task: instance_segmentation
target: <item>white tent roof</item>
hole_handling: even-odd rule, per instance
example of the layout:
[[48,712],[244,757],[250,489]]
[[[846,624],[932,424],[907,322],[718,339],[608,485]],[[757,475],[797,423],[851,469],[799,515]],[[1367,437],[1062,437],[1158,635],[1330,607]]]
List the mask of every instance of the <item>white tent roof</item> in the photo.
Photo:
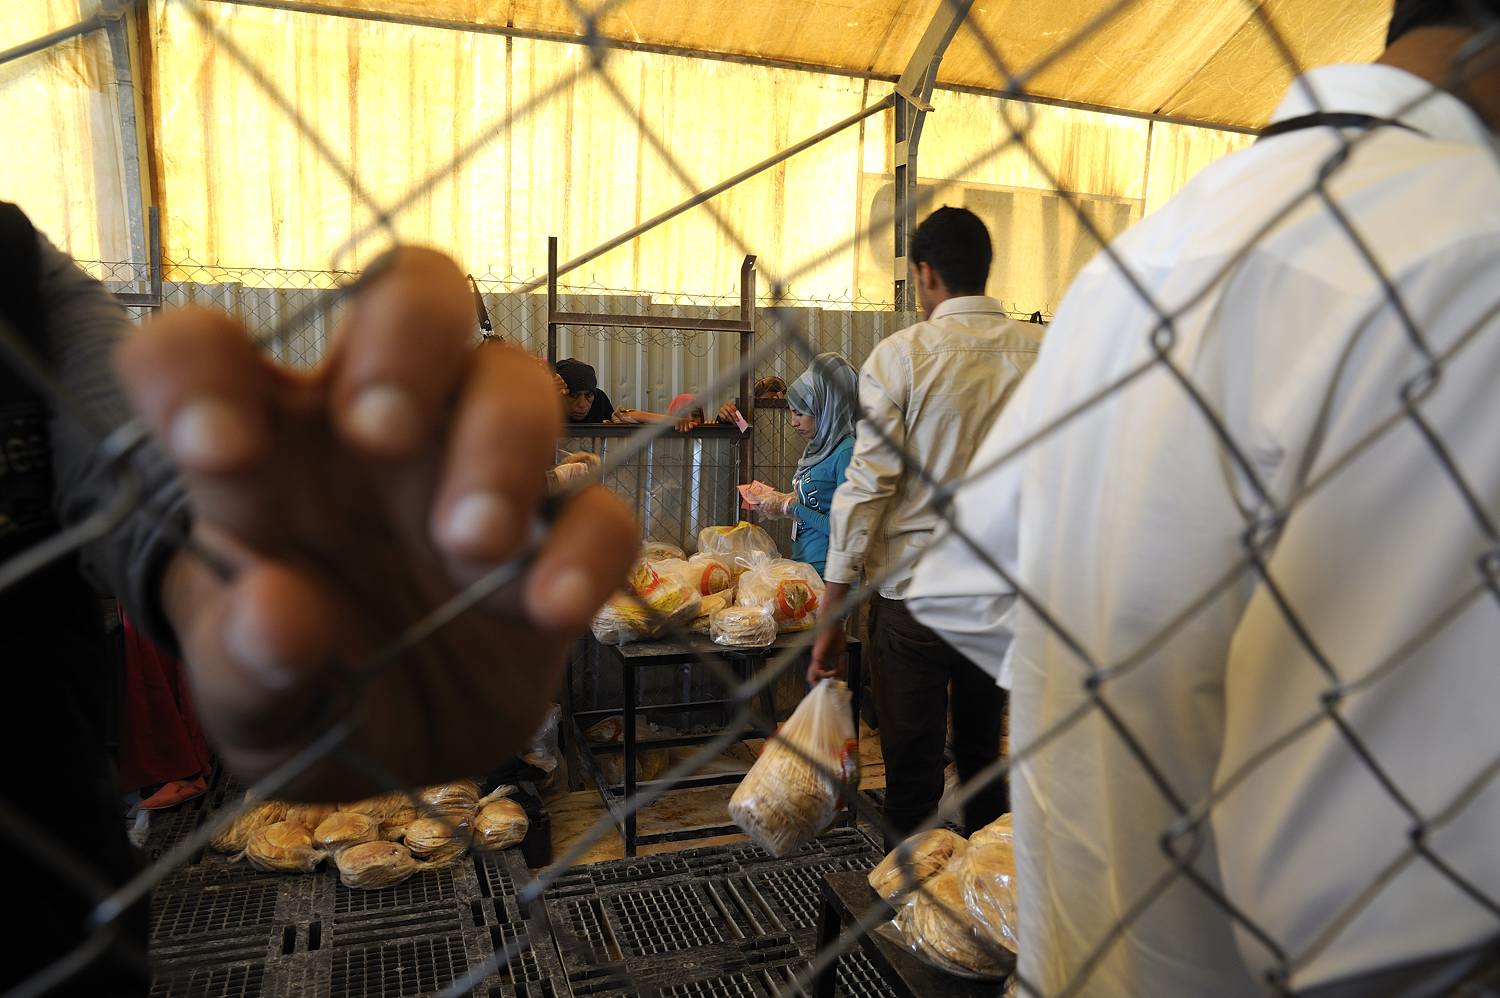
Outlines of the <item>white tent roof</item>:
[[[1024,89],[1039,96],[1100,107],[1175,116],[1204,122],[1254,128],[1262,125],[1297,68],[1343,61],[1368,61],[1379,53],[1389,12],[1387,0],[1257,0],[977,0],[941,65],[939,83],[1000,91],[1009,83],[994,57],[1002,58],[1011,73],[1025,73]],[[898,76],[942,0],[625,0],[605,7],[599,33],[613,41],[788,62],[887,77]],[[336,7],[541,34],[579,36],[583,29],[570,4],[556,0],[346,0],[340,3],[301,3],[298,7]]]

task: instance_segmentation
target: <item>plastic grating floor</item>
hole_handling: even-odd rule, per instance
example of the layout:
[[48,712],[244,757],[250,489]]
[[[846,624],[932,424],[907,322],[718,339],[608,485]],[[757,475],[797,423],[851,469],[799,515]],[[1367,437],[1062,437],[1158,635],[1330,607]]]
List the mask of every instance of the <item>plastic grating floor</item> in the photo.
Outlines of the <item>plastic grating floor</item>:
[[719,920],[711,915],[695,884],[673,884],[665,887],[616,895],[610,901],[619,926],[621,944],[634,955],[654,955],[718,944],[725,941]]
[[345,889],[331,866],[309,875],[268,874],[211,852],[167,877],[152,898],[151,943],[155,975],[151,998],[412,998],[435,995],[511,945],[512,957],[478,982],[472,992],[480,998],[571,998],[546,920],[527,920],[519,914],[514,892],[530,877],[518,849],[480,856],[441,870],[427,870],[394,887],[370,892]]
[[150,998],[262,998],[266,969],[260,965],[239,965],[231,967],[217,967],[193,969],[157,977],[149,993]]
[[873,868],[874,863],[855,858],[842,857],[812,862],[802,865],[775,866],[752,871],[745,876],[751,888],[772,905],[789,931],[798,936],[816,930],[822,879],[829,873],[853,870],[867,870]]
[[189,802],[181,807],[168,811],[163,811],[153,814],[143,849],[150,861],[155,862],[199,827],[204,815],[202,810],[195,806],[196,802]]
[[[856,949],[838,960],[835,970],[835,995],[839,998],[899,998],[899,994],[886,983],[869,959],[861,950]],[[785,994],[811,994],[811,986],[798,986],[799,976],[806,971],[808,960],[755,969],[749,973],[751,978],[763,987],[767,996]]]
[[462,933],[401,940],[342,950],[333,954],[328,995],[332,998],[413,998],[441,990],[465,974],[469,967],[469,956]]
[[[544,894],[546,910],[573,995],[741,996],[775,994],[811,960],[822,876],[831,871],[871,869],[881,856],[866,836],[853,829],[838,829],[781,860],[749,844],[700,848],[675,854],[604,863],[568,872]],[[866,960],[840,972],[850,995],[884,995],[889,992],[868,985],[878,979]]]
[[[356,891],[343,887],[331,867],[303,876],[265,874],[210,852],[167,878],[152,899],[152,945],[157,971],[152,998],[429,998],[499,954],[507,955],[471,992],[481,998],[619,998],[629,995],[737,998],[778,993],[808,964],[821,874],[834,870],[870,868],[881,854],[855,829],[836,829],[784,860],[748,844],[710,847],[572,869],[553,883],[536,909],[522,913],[517,891],[531,879],[518,850],[477,855],[450,868],[427,871],[382,891]],[[851,954],[838,965],[839,994],[885,998],[889,993],[863,955]],[[155,832],[162,839],[192,830],[210,811],[204,809],[177,821],[186,831],[164,824]],[[220,783],[218,793],[231,797],[237,790]]]

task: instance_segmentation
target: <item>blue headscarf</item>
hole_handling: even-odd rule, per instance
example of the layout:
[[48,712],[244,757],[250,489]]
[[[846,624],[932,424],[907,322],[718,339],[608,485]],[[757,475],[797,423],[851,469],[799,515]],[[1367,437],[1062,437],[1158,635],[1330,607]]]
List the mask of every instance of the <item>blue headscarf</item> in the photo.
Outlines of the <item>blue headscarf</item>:
[[858,417],[858,371],[838,353],[825,353],[817,356],[809,367],[787,390],[787,404],[798,413],[813,416],[816,420],[816,433],[807,443],[796,469],[800,473],[827,458],[845,438],[853,435]]

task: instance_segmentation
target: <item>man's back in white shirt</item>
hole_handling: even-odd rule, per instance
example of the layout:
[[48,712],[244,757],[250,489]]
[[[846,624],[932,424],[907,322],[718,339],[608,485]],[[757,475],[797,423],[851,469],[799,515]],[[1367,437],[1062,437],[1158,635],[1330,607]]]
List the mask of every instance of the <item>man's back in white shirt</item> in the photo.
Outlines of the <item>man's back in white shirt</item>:
[[[1386,776],[1425,820],[1433,820],[1500,756],[1493,706],[1500,698],[1500,609],[1474,565],[1493,543],[1423,433],[1401,415],[1400,392],[1426,365],[1380,283],[1388,274],[1433,353],[1455,352],[1421,408],[1492,524],[1500,511],[1500,173],[1489,132],[1453,97],[1437,96],[1401,113],[1428,85],[1396,68],[1331,67],[1308,74],[1328,110],[1400,117],[1418,132],[1388,125],[1364,137],[1327,184],[1381,272],[1316,198],[1306,198],[1268,235],[1271,218],[1309,189],[1339,142],[1327,127],[1280,136],[1213,165],[1113,247],[1139,284],[1175,321],[1169,331],[1109,258],[1099,257],[1081,274],[1055,318],[1038,362],[975,459],[976,482],[955,503],[964,531],[1017,576],[1051,620],[1014,595],[953,533],[936,539],[910,590],[913,613],[976,661],[1012,680],[1012,751],[1062,729],[1013,773],[1021,905],[1021,973],[1046,995],[1081,982],[1087,995],[1259,995],[1265,974],[1287,965],[1300,987],[1479,942],[1500,932],[1500,922],[1427,860],[1409,857],[1411,819],[1380,779]],[[1428,841],[1436,854],[1491,898],[1500,897],[1500,789],[1489,783]],[[1279,539],[1261,549],[1271,586],[1249,562],[1248,523],[1291,509]],[[1185,807],[1212,816],[1173,841],[1200,881],[1176,873],[1161,844]],[[1372,755],[1365,759],[1321,708],[1326,691],[1373,677],[1336,702],[1340,721]],[[1104,673],[1096,690],[1124,733],[1095,705],[1088,670],[1058,628]],[[1152,330],[1195,394],[1153,357]],[[1294,88],[1277,119],[1312,111]],[[1246,464],[1231,456],[1204,409],[1214,414]],[[1367,895],[1385,868],[1405,858],[1388,885]],[[1105,390],[1105,401],[1064,420],[1069,409]],[[1061,424],[1009,461],[999,460],[1061,419]],[[1245,919],[1237,922],[1210,892],[1223,892]],[[1392,420],[1364,453],[1342,460]]]
[[855,451],[843,486],[836,493],[831,514],[831,536],[826,578],[836,582],[856,582],[861,572],[888,598],[902,598],[919,554],[942,521],[931,486],[903,463],[895,445],[937,482],[950,483],[963,476],[981,439],[1037,356],[1039,328],[1008,318],[998,300],[982,296],[951,297],[934,308],[930,318],[899,331],[877,344],[861,369],[859,393],[863,417],[857,431]]

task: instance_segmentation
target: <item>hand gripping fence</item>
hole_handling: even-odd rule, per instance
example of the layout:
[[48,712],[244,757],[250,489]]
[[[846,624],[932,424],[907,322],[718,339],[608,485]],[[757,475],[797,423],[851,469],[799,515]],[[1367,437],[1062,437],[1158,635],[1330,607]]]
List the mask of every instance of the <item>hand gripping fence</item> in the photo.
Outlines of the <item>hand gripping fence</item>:
[[[1062,736],[1092,715],[1102,720],[1176,816],[1159,834],[1166,869],[1147,891],[1129,901],[1114,928],[1097,940],[1061,993],[1085,993],[1098,966],[1138,919],[1175,886],[1201,892],[1270,957],[1266,993],[1288,993],[1293,976],[1340,935],[1405,868],[1423,863],[1449,880],[1459,894],[1493,915],[1500,935],[1500,901],[1444,859],[1434,840],[1500,774],[1500,758],[1470,758],[1462,790],[1438,809],[1420,809],[1345,715],[1346,701],[1403,669],[1414,653],[1468,611],[1500,612],[1500,530],[1494,496],[1468,474],[1423,406],[1477,338],[1500,333],[1500,288],[1483,319],[1441,350],[1428,341],[1422,315],[1413,312],[1330,184],[1372,132],[1343,133],[1310,187],[1289,192],[1261,229],[1179,305],[1169,308],[1158,301],[1030,142],[1035,106],[1023,102],[995,119],[994,141],[960,168],[960,174],[1017,149],[1063,201],[1152,318],[1144,360],[959,480],[934,481],[919,456],[884,438],[906,472],[932,486],[952,533],[1077,660],[1078,705],[950,796],[921,829],[956,820],[965,802],[1016,767],[1056,750]],[[1125,657],[1101,661],[1022,577],[953,521],[952,498],[991,470],[1048,447],[1077,419],[1152,373],[1167,375],[1217,441],[1222,460],[1248,488],[1239,560],[1201,592],[1182,592],[1158,632]],[[1181,318],[1229,280],[1271,229],[1309,204],[1320,206],[1376,278],[1422,367],[1390,401],[1389,415],[1290,496],[1277,496],[1263,480],[1249,451],[1173,351]],[[1316,642],[1317,622],[1288,595],[1267,566],[1272,552],[1306,502],[1401,430],[1417,434],[1470,519],[1467,525],[1486,552],[1472,563],[1451,566],[1461,594],[1400,646],[1386,649],[1375,667],[1354,680]],[[1196,868],[1212,813],[1276,755],[1311,733],[1333,730],[1406,819],[1410,846],[1399,857],[1369,857],[1367,889],[1341,901],[1333,918],[1307,938],[1279,938]],[[1246,761],[1198,799],[1182,794],[1109,698],[1111,684],[1150,666],[1151,655],[1248,576],[1261,585],[1321,676],[1325,691]],[[276,795],[307,768],[330,757],[381,784],[402,787],[413,807],[432,813],[406,781],[347,746],[354,723],[349,709],[380,671],[403,668],[403,656],[520,575],[550,530],[552,504],[533,524],[528,549],[429,612],[366,661],[343,663],[348,679],[339,699],[311,712],[303,749],[249,789],[242,805],[224,808],[125,884],[105,883],[86,859],[36,833],[26,815],[0,805],[0,831],[27,860],[48,869],[93,906],[90,935],[78,948],[16,989],[19,996],[55,993],[107,951],[125,946],[116,924],[124,911],[185,864],[245,808]],[[599,22],[626,0],[610,0],[592,12],[568,0],[592,59],[484,127],[440,169],[393,200],[379,202],[332,145],[198,0],[169,0],[190,15],[345,183],[367,221],[340,246],[327,270],[340,273],[353,249],[375,237],[395,246],[402,214],[443,179],[544,104],[590,78],[640,128],[645,150],[694,196],[672,210],[705,213],[740,254],[755,252],[714,200],[722,178],[695,176],[620,88]],[[142,424],[100,425],[15,330],[0,320],[0,356],[65,418],[77,420],[97,442],[97,456],[116,474],[116,493],[85,518],[0,565],[0,592],[115,529],[146,502],[134,463],[146,436]],[[724,689],[735,715],[723,734],[680,761],[627,802],[636,814],[733,745],[748,726],[770,735],[776,722],[755,710],[756,697],[790,669],[795,673],[816,636],[880,587],[871,578],[846,605],[825,611],[817,630],[804,633],[748,680],[714,654],[698,654],[696,663]],[[769,335],[759,335],[749,356],[721,372],[698,394],[707,411],[784,352],[808,362],[818,350],[787,290],[802,276],[894,220],[888,208],[861,230],[838,234],[798,263],[769,271]],[[959,29],[1005,82],[1004,94],[1023,98],[1037,76],[1145,0],[1113,0],[1031,65],[1013,66],[967,16]],[[311,325],[322,322],[379,270],[378,265],[348,279],[308,280],[317,293],[256,338],[276,357],[296,363],[314,362],[318,350],[297,340]],[[1500,62],[1500,19],[1477,3],[1471,12],[1483,27],[1452,66],[1443,90],[1459,91],[1465,79]],[[615,826],[607,812],[580,839],[518,892],[522,905],[534,904]],[[846,927],[782,993],[797,994],[878,926],[873,915]],[[0,55],[6,61],[23,60],[51,46],[69,44],[135,5],[116,1],[103,14]],[[1290,76],[1304,70],[1263,3],[1238,0]],[[464,994],[519,956],[525,941],[516,938],[445,986],[443,995]],[[672,429],[667,423],[643,426],[590,477],[603,481]],[[865,822],[889,834],[881,812],[836,772],[828,772]],[[185,536],[177,541],[223,579],[234,575],[229,560]],[[562,275],[634,237],[632,229],[563,264]],[[485,288],[523,295],[543,287],[544,279],[515,277]],[[902,97],[892,91],[865,111],[894,106]],[[917,193],[917,212],[932,207],[930,190]],[[1045,993],[1023,977],[1016,982],[1020,993]],[[1319,96],[1303,83],[1304,96],[1320,110]],[[678,626],[665,621],[668,636],[686,637]],[[969,4],[943,0],[964,17]]]

